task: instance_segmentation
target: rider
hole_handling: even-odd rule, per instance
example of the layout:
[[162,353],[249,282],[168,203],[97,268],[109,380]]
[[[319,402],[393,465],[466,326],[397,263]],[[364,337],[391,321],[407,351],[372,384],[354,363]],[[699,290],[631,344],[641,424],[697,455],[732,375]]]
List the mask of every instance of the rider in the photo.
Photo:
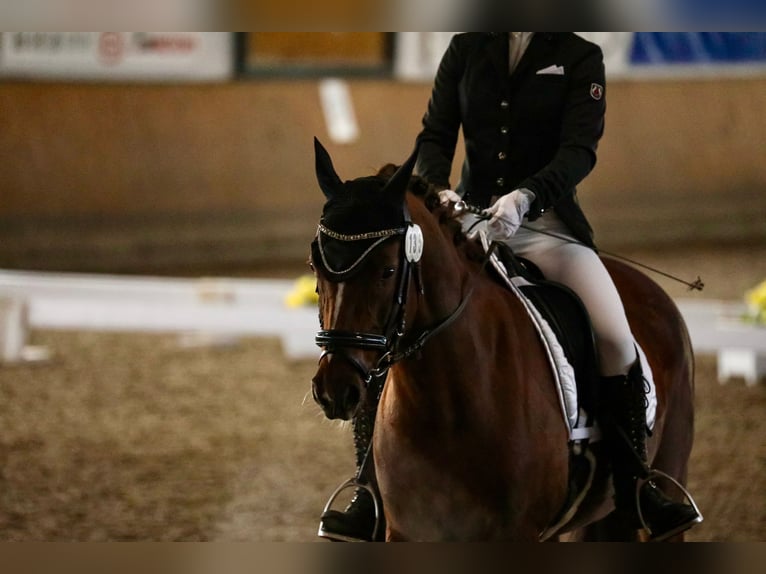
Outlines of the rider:
[[[533,262],[551,280],[566,285],[580,297],[590,314],[596,338],[601,372],[599,418],[613,469],[616,508],[632,527],[640,528],[635,498],[637,480],[648,475],[646,447],[645,383],[633,338],[619,294],[593,246],[592,231],[576,199],[576,186],[595,166],[597,144],[603,133],[605,109],[605,75],[601,48],[572,33],[511,32],[507,33],[467,33],[454,36],[439,66],[420,135],[417,172],[439,191],[442,203],[464,201],[487,210],[489,239],[505,243],[517,254]],[[672,501],[650,480],[640,489],[640,509],[654,539],[664,539],[689,528],[703,519],[692,505]],[[330,511],[321,518],[326,537],[368,539],[372,528],[372,501],[368,493],[359,490],[346,512]],[[354,426],[358,463],[363,457],[371,438],[374,414],[362,413]],[[449,177],[461,125],[465,143],[466,156],[457,190],[450,189]]]

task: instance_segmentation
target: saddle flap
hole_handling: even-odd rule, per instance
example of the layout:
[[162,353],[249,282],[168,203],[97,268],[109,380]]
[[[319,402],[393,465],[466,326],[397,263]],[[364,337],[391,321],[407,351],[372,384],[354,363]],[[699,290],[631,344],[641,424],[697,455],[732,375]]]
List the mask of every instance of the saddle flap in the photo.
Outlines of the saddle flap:
[[[490,260],[502,283],[523,303],[536,327],[549,356],[549,361],[557,384],[562,411],[570,432],[570,441],[595,440],[598,436],[598,429],[593,420],[598,398],[599,365],[594,333],[589,315],[579,297],[568,287],[545,279],[540,271],[532,262],[516,256],[507,246],[497,243]],[[649,386],[648,400],[646,416],[648,428],[653,428],[656,414],[656,391],[650,366],[641,347],[636,343],[644,374]],[[485,249],[489,249],[489,242],[483,229],[478,234]]]
[[579,297],[569,288],[561,284],[545,279],[540,271],[532,262],[518,257],[505,245],[499,243],[495,252],[510,276],[511,281],[544,319],[563,350],[565,356],[574,371],[578,409],[593,414],[597,403],[597,383],[599,376],[599,370],[595,339],[589,315]]

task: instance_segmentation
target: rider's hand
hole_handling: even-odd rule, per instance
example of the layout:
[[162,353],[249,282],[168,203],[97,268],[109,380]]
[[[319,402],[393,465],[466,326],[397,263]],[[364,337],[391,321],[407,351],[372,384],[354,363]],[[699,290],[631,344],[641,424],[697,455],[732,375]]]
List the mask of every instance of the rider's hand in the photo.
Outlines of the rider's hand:
[[441,205],[445,206],[450,203],[456,203],[461,201],[461,197],[454,191],[450,189],[446,189],[438,192],[438,194]]
[[487,226],[487,235],[490,240],[501,241],[511,238],[517,231],[529,209],[531,204],[535,197],[532,191],[522,188],[500,197],[492,206],[485,210],[484,214],[490,216]]

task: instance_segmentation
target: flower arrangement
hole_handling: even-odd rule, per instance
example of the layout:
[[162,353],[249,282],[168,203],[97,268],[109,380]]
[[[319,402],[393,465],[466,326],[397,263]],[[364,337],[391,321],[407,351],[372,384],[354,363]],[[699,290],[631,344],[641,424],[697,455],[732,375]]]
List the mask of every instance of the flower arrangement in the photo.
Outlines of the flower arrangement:
[[766,325],[766,280],[765,280],[752,289],[748,290],[745,294],[745,301],[747,305],[747,310],[745,319],[749,322],[755,323],[761,325]]

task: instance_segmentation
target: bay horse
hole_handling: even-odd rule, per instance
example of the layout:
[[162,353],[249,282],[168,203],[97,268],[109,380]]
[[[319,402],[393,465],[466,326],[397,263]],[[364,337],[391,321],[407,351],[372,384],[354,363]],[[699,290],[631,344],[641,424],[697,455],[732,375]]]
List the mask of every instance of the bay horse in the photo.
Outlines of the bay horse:
[[[389,541],[538,541],[555,520],[567,498],[570,456],[567,431],[548,359],[537,331],[519,299],[485,269],[475,243],[466,239],[452,217],[452,210],[421,194],[426,183],[412,175],[416,152],[400,167],[386,166],[378,174],[341,182],[325,149],[315,140],[317,179],[327,199],[312,250],[311,263],[316,275],[321,329],[316,340],[324,349],[312,386],[312,394],[328,418],[349,420],[371,399],[369,384],[376,376],[386,377],[377,408],[372,451]],[[648,445],[650,464],[684,485],[693,439],[693,352],[683,319],[670,297],[646,275],[614,259],[604,260],[619,290],[635,337],[647,356],[656,384],[657,408],[653,433]],[[624,529],[614,518],[608,465],[600,463],[591,487],[573,519],[548,539],[601,540],[636,540],[637,531]],[[604,456],[597,443],[591,447],[599,460]]]

